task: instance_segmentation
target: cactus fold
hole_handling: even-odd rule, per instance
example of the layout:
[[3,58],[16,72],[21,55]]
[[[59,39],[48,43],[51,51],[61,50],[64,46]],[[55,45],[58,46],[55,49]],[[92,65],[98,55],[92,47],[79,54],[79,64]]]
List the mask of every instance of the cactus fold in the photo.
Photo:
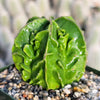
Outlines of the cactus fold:
[[43,88],[48,89],[56,89],[62,87],[63,87],[67,84],[71,83],[74,81],[78,81],[82,76],[85,70],[87,52],[86,50],[86,46],[84,38],[81,31],[77,25],[76,25],[74,20],[70,17],[61,17],[54,20],[55,19],[51,19],[49,22],[46,18],[32,17],[34,18],[29,19],[27,23],[20,31],[18,35],[15,39],[14,44],[12,50],[12,54],[13,60],[17,69],[22,73],[22,76],[23,80],[28,82],[31,84],[36,85],[41,85]]

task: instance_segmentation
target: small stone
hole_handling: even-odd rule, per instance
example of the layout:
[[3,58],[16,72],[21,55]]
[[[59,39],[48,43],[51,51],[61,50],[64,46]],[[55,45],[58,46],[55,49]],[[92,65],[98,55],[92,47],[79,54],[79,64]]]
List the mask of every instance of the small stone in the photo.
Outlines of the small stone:
[[93,72],[90,72],[90,75],[93,75]]
[[23,97],[22,96],[20,100],[27,100]]
[[43,95],[39,94],[38,95],[39,99],[42,99],[40,100],[45,99],[47,100],[47,97],[43,97]]
[[50,96],[49,98],[48,96],[47,100],[51,100]]
[[16,92],[13,88],[12,93],[13,97],[16,93]]
[[25,82],[21,82],[21,86],[22,84],[23,86],[27,84]]
[[8,75],[6,79],[9,80],[10,80],[14,77],[14,73],[12,73]]
[[21,87],[21,83],[19,83],[18,87],[19,85],[19,89]]
[[43,91],[40,91],[39,94],[42,95],[43,95]]
[[86,73],[84,76],[87,80],[88,76]]
[[38,96],[36,94],[35,97],[34,96],[33,100],[39,100]]
[[86,78],[85,79],[84,74],[81,79],[81,80],[85,80]]
[[20,91],[20,89],[16,89],[16,92],[19,93]]
[[14,83],[14,87],[17,87],[17,85],[18,84]]
[[97,94],[98,92],[99,91],[95,89],[93,90],[92,91],[93,94]]
[[42,88],[43,89],[41,85],[39,88],[41,92]]
[[8,83],[5,81],[1,82],[0,81],[0,85],[3,85]]
[[59,96],[56,96],[55,98],[56,100],[60,100]]
[[12,89],[12,87],[9,87],[8,90],[11,91]]
[[6,78],[8,76],[5,74],[1,76],[3,77],[1,78]]
[[33,91],[34,87],[32,85],[28,85],[27,89],[28,87],[28,90]]
[[71,85],[69,84],[67,85],[63,88],[67,88],[67,89],[71,88]]
[[98,100],[100,100],[100,96],[99,95]]
[[18,100],[19,98],[19,94],[17,93],[13,96]]
[[43,95],[44,97],[48,96],[48,92],[47,91],[43,91]]
[[65,99],[63,100],[71,100],[71,98],[69,97],[65,97]]
[[74,92],[74,96],[75,98],[79,98],[81,95],[81,93],[79,92]]
[[17,84],[17,88],[20,88],[22,86],[18,85]]
[[29,94],[28,97],[30,99],[34,98],[33,97],[33,94]]
[[1,90],[3,87],[4,89],[4,85],[0,85]]
[[8,70],[6,69],[2,72],[1,73],[1,74],[6,75],[8,74]]
[[66,93],[68,95],[72,92],[68,89],[64,89],[64,91],[63,89],[64,93]]
[[11,95],[12,95],[11,91],[9,91],[8,94]]
[[64,94],[62,93],[61,92],[61,97],[64,98]]
[[12,87],[13,85],[14,84],[10,82],[9,85],[10,86]]
[[73,88],[74,86],[78,86],[78,83],[77,82],[73,82],[72,84]]
[[57,100],[55,98],[51,98],[51,100]]
[[23,94],[23,97],[26,98],[28,96],[25,94]]
[[86,86],[82,87],[81,88],[79,87],[74,87],[73,90],[74,91],[80,92],[87,93],[89,92],[89,88]]
[[54,90],[56,91],[56,95],[59,96],[60,96],[60,91],[58,90]]
[[88,81],[87,84],[89,87],[93,85],[92,84],[91,81]]

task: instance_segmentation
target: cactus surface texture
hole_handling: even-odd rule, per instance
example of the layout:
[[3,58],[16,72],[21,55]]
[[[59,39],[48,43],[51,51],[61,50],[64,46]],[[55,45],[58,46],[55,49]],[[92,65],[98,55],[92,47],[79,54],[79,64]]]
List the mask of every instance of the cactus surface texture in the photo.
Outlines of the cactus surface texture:
[[63,87],[67,84],[69,84],[73,82],[73,81],[77,81],[81,78],[84,73],[85,69],[86,61],[87,54],[85,41],[81,31],[77,25],[76,25],[74,20],[70,17],[60,17],[56,19],[51,18],[50,21],[43,17],[39,18],[40,17],[34,17],[30,19],[29,19],[26,24],[20,31],[18,35],[15,39],[12,51],[13,60],[17,69],[22,73],[22,78],[23,80],[28,82],[33,85],[40,85],[44,88],[48,90],[49,89],[57,89]]

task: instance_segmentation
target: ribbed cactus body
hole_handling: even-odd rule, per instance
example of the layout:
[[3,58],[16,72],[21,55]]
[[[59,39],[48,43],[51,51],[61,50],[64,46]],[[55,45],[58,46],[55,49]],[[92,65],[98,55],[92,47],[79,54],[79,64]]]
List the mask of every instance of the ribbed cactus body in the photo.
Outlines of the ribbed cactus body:
[[22,77],[24,81],[28,81],[30,84],[37,85],[35,84],[40,85],[44,88],[49,89],[56,89],[62,87],[64,87],[64,85],[71,83],[74,81],[78,81],[82,76],[85,70],[86,58],[86,46],[83,35],[82,34],[80,30],[71,17],[61,17],[54,20],[55,19],[53,19],[49,21],[46,19],[44,18],[34,17],[30,19],[29,20],[25,26],[21,29],[18,35],[15,39],[14,44],[12,49],[12,53],[13,59],[15,63],[16,68],[22,73]]

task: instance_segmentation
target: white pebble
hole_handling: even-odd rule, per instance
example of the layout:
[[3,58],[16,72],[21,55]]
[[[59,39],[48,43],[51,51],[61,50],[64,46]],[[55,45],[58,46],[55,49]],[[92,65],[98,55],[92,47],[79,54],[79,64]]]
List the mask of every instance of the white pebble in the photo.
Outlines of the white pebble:
[[64,89],[63,91],[67,94],[70,94],[72,92],[68,89]]
[[81,96],[81,93],[79,92],[74,92],[74,96],[77,98]]
[[68,89],[71,88],[71,85],[69,84],[64,87]]
[[47,100],[51,100],[50,96],[49,98],[48,96]]
[[99,91],[95,89],[91,91],[93,92],[91,93],[95,94]]
[[33,100],[39,100],[38,96],[35,96]]

